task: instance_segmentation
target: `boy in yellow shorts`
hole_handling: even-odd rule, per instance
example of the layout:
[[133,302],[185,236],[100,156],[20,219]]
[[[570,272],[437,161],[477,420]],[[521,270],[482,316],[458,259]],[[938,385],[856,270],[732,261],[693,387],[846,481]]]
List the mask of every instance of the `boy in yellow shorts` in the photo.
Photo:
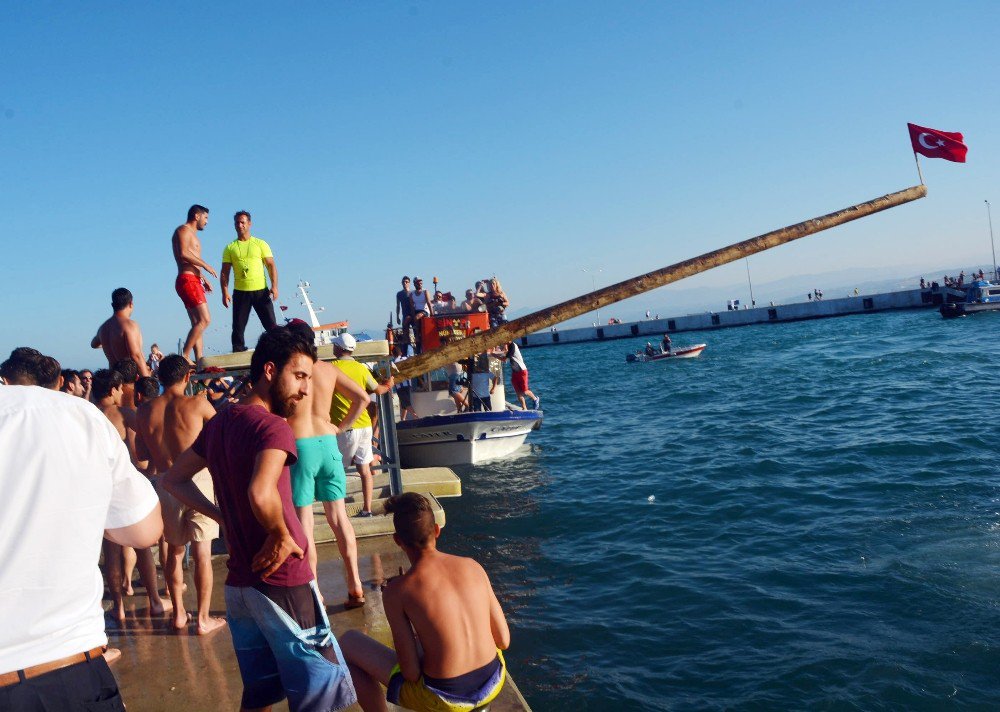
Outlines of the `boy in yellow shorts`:
[[[389,582],[383,594],[383,603],[392,634],[395,651],[357,631],[350,631],[339,639],[364,712],[387,709],[386,701],[412,710],[434,712],[465,712],[487,704],[501,692],[507,673],[501,651],[509,647],[509,629],[484,568],[472,559],[445,554],[435,547],[441,529],[435,522],[430,503],[420,494],[408,493],[390,499],[385,510],[393,513],[394,539],[412,564],[410,570]],[[388,688],[384,698],[380,684]]]

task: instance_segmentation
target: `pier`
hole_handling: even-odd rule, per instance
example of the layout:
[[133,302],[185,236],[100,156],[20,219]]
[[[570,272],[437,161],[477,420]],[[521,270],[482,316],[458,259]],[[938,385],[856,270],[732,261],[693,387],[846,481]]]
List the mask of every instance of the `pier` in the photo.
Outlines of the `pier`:
[[779,304],[655,319],[574,328],[563,330],[553,329],[530,334],[520,338],[520,347],[525,348],[629,338],[695,331],[701,331],[760,324],[771,324],[881,312],[895,310],[933,308],[947,302],[961,301],[964,297],[964,290],[936,286],[931,287],[808,301],[789,304]]

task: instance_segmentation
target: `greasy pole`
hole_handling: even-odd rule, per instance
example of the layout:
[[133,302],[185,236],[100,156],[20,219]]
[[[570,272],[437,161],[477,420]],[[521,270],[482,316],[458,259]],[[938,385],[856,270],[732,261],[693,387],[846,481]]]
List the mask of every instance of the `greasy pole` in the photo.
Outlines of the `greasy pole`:
[[801,238],[927,196],[927,186],[919,185],[777,230],[644,274],[535,312],[497,327],[418,355],[398,363],[397,380],[417,376],[567,320],[724,264],[729,263]]

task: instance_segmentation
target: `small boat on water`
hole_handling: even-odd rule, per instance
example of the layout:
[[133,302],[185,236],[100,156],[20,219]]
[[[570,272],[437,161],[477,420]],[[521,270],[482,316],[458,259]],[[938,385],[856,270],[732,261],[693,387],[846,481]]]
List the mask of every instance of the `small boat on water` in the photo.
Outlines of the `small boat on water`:
[[703,343],[693,345],[673,348],[670,352],[660,352],[649,354],[644,351],[629,354],[625,357],[627,362],[648,362],[659,361],[682,358],[694,358],[700,355],[707,345]]
[[967,288],[965,300],[960,302],[953,302],[942,304],[939,309],[943,318],[948,319],[960,317],[979,312],[1000,310],[1000,284],[993,284],[984,280],[976,280]]
[[[542,410],[522,409],[506,401],[502,360],[492,353],[477,355],[464,362],[464,375],[456,379],[444,369],[438,369],[422,377],[411,380],[410,401],[417,418],[396,421],[396,432],[401,462],[404,467],[423,467],[474,464],[511,455],[524,443],[529,433],[540,426],[543,416]],[[488,315],[482,312],[430,315],[421,320],[422,343],[424,350],[489,329]],[[459,412],[453,394],[456,389],[464,395],[471,409]]]

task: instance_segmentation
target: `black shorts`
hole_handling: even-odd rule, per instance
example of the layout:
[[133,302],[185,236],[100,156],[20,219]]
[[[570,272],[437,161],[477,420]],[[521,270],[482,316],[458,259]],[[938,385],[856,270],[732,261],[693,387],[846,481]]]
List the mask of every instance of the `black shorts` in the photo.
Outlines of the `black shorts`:
[[0,689],[0,710],[15,710],[19,712],[47,712],[53,710],[86,710],[90,712],[124,712],[125,708],[116,681],[102,655],[87,662],[82,662],[32,678]]
[[411,387],[407,386],[400,386],[397,390],[397,394],[401,408],[412,408]]

